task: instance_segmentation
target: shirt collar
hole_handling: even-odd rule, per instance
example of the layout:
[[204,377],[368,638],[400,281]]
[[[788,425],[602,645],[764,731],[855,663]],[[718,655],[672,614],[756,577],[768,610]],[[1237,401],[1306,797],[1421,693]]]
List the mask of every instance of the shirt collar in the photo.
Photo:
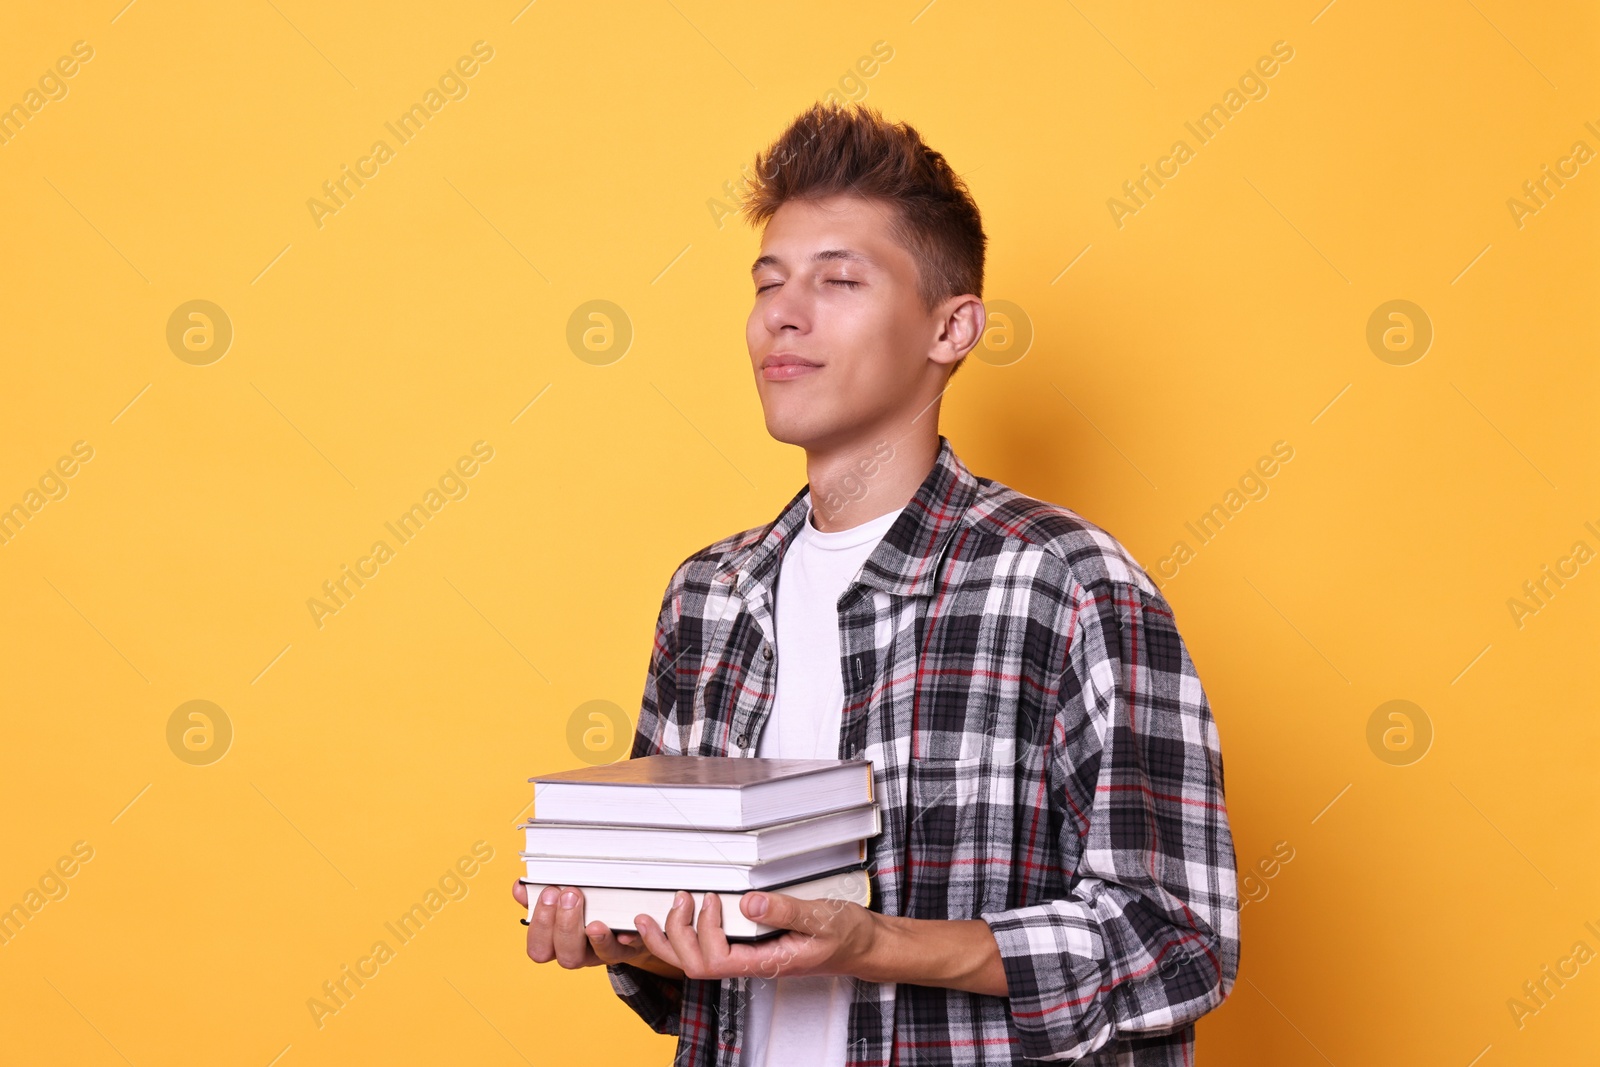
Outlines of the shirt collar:
[[[865,586],[895,594],[911,596],[931,595],[938,577],[938,561],[955,530],[961,525],[978,492],[978,482],[955,453],[948,439],[940,434],[938,456],[922,484],[864,564],[858,581]],[[809,484],[801,488],[747,549],[733,553],[718,567],[713,580],[732,583],[734,592],[742,596],[759,586],[770,598],[783,552],[807,518]]]

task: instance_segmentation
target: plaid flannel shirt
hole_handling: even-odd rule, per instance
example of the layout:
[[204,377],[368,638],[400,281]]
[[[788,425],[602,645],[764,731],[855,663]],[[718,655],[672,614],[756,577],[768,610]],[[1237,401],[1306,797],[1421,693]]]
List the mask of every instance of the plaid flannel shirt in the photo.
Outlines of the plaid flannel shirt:
[[[1007,996],[855,979],[846,1046],[848,1067],[917,1067],[1057,1061],[1104,1067],[1192,1066],[1195,1020],[1231,993],[1239,960],[1238,896],[1217,726],[1169,604],[1117,540],[1075,513],[971,474],[941,435],[937,463],[838,603],[845,698],[837,757],[870,759],[884,828],[869,844],[873,910],[917,919],[985,919],[995,936],[1008,983]],[[807,515],[807,486],[771,524],[722,539],[680,564],[663,596],[631,758],[656,753],[751,757],[773,702],[777,668],[773,611],[781,554]],[[669,980],[623,963],[607,967],[614,991],[656,1031],[680,1036],[673,1067],[739,1067],[749,979]]]

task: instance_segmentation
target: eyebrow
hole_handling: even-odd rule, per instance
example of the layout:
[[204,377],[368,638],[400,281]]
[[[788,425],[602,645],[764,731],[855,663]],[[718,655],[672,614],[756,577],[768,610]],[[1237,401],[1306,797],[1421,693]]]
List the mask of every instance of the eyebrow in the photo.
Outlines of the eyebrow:
[[[811,262],[840,261],[856,262],[869,267],[877,266],[876,261],[864,253],[849,249],[829,249],[816,252],[811,257]],[[778,257],[770,254],[761,256],[754,261],[751,270],[752,275],[766,266],[782,266],[782,260]]]

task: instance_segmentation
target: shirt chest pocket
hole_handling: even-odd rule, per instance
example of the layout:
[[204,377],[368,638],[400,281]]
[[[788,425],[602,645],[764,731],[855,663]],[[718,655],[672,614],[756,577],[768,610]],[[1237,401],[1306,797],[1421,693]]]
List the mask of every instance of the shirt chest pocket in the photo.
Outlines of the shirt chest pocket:
[[906,915],[928,918],[976,918],[972,909],[989,851],[981,833],[985,795],[990,789],[986,758],[981,754],[963,758],[916,758],[909,762],[907,826]]

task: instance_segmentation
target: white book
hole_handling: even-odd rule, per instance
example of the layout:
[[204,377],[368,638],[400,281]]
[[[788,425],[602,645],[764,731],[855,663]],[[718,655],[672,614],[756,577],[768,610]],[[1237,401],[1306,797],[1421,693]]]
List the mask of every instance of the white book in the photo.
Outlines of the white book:
[[875,837],[882,831],[881,812],[876,804],[864,804],[834,812],[741,831],[700,830],[565,822],[537,819],[525,823],[526,854],[602,859],[669,860],[737,864],[758,864],[845,841]]
[[656,754],[593,767],[573,769],[530,778],[535,785],[534,820],[709,829],[745,830],[856,806],[873,800],[873,766],[869,760],[814,760]]
[[[676,891],[664,889],[643,889],[584,886],[584,925],[598,920],[614,931],[637,931],[636,916],[646,913],[663,928]],[[871,900],[871,881],[865,868],[857,867],[770,889],[807,900],[848,900],[867,908]],[[783,928],[772,926],[746,917],[741,910],[742,893],[719,893],[724,931],[729,940],[752,940],[768,935],[783,932]],[[525,880],[529,903],[529,918],[521,920],[524,925],[529,924],[540,893],[547,884]],[[692,892],[692,919],[697,923],[705,892]]]
[[800,878],[811,877],[867,860],[865,840],[849,841],[755,865],[719,863],[582,858],[521,854],[526,864],[526,880],[559,885],[597,885],[621,888],[654,888],[680,890],[740,891],[767,888]]

